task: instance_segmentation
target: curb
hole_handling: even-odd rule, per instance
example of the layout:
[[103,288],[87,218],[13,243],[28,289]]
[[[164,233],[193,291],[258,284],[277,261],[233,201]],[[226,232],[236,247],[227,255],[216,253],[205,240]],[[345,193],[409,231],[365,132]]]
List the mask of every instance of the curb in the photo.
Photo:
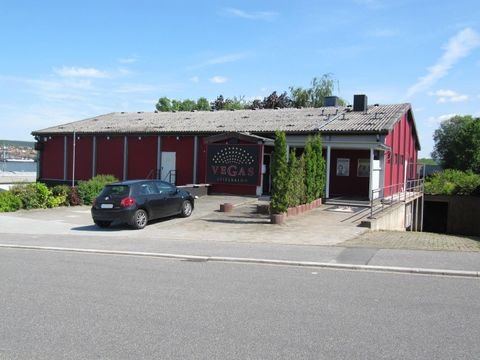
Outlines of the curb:
[[179,254],[160,253],[107,250],[73,248],[51,247],[5,244],[0,244],[0,248],[52,251],[95,254],[114,255],[130,256],[164,258],[169,259],[187,260],[199,262],[225,262],[290,266],[305,267],[315,267],[329,269],[352,270],[362,271],[385,272],[424,275],[447,276],[478,278],[480,277],[480,271],[470,271],[456,270],[436,269],[420,268],[398,267],[363,265],[346,264],[305,261],[278,260],[272,259],[207,256],[202,256]]

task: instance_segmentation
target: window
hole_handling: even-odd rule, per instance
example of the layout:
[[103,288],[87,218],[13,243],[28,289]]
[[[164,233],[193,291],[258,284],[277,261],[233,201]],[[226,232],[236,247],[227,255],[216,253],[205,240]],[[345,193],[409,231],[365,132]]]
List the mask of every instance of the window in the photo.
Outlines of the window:
[[370,175],[370,163],[369,159],[360,159],[358,160],[357,173],[357,177],[369,177]]
[[338,158],[337,161],[336,172],[336,176],[349,176],[349,165],[350,159],[344,158]]
[[158,189],[161,194],[171,193],[175,192],[176,188],[172,184],[162,181],[156,182],[156,184]]

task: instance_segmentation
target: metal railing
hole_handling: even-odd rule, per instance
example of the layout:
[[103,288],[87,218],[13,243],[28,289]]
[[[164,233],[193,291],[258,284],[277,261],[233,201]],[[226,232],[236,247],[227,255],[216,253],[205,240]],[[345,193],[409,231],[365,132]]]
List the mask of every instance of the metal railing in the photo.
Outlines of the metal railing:
[[396,184],[387,186],[377,189],[371,191],[370,204],[370,217],[373,217],[374,212],[382,211],[386,208],[401,202],[405,203],[423,196],[424,190],[424,179],[412,179],[414,180],[409,180],[405,183]]
[[149,179],[160,179],[166,181],[174,185],[176,185],[176,170],[170,170],[167,174],[163,179],[161,177],[161,170],[159,169],[151,169],[146,178]]

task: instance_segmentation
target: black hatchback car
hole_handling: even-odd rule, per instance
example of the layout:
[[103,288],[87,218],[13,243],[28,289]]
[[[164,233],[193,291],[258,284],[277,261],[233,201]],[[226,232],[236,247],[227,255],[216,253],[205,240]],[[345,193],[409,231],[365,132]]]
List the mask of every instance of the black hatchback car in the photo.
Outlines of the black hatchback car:
[[189,192],[178,189],[173,185],[167,182],[158,180],[130,180],[106,185],[102,191],[95,200],[91,209],[91,213],[94,223],[100,227],[108,227],[114,221],[119,221],[128,224],[137,229],[143,229],[149,220],[176,215],[180,215],[184,217],[190,216],[194,208],[194,197]]

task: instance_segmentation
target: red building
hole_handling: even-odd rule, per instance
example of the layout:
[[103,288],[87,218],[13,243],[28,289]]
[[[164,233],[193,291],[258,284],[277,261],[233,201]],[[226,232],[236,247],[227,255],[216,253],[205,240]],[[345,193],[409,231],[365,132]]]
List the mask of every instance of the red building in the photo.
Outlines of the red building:
[[[402,190],[409,180],[416,177],[417,152],[421,148],[410,103],[368,106],[366,95],[355,95],[353,107],[327,106],[320,108],[159,113],[112,113],[32,132],[37,142],[36,146],[40,153],[39,180],[46,182],[69,182],[89,179],[98,174],[112,174],[122,180],[142,178],[160,178],[179,185],[210,183],[212,192],[254,195],[270,193],[270,165],[275,130],[285,130],[289,147],[303,148],[309,136],[321,133],[327,165],[326,198],[344,197],[369,199],[380,193],[387,195]],[[326,101],[335,105],[335,96]]]

